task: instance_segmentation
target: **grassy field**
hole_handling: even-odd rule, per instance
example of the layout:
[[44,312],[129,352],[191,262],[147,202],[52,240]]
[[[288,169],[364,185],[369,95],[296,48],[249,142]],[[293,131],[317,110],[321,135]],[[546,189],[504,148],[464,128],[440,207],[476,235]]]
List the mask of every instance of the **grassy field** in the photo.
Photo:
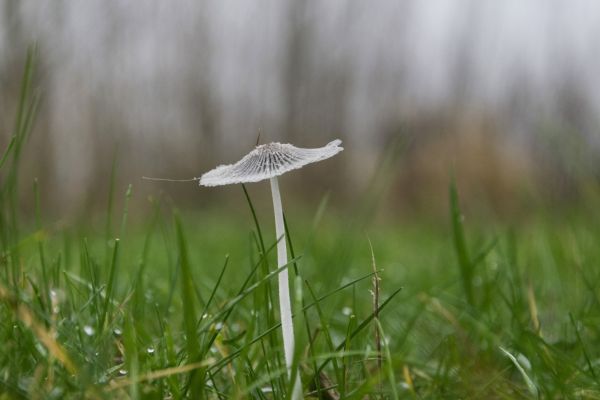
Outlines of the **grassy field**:
[[[434,398],[512,399],[517,398],[600,398],[600,310],[598,284],[600,280],[600,222],[593,205],[570,216],[541,213],[511,228],[498,223],[470,223],[469,215],[462,216],[458,192],[451,186],[448,194],[449,214],[446,219],[400,223],[391,212],[385,222],[371,222],[377,198],[364,197],[354,211],[331,212],[325,200],[308,212],[291,207],[287,216],[294,318],[297,341],[297,363],[305,395],[323,399]],[[38,101],[31,83],[33,69],[30,62],[25,72],[21,105],[16,117],[15,136],[1,160],[0,357],[0,399],[137,398],[174,399],[285,398],[289,388],[278,322],[273,217],[247,198],[245,212],[230,214],[221,209],[179,213],[156,199],[142,222],[128,223],[130,189],[113,191],[103,221],[74,226],[44,220],[43,203],[34,187],[37,209],[36,215],[20,215],[18,198],[20,154],[30,133]]]

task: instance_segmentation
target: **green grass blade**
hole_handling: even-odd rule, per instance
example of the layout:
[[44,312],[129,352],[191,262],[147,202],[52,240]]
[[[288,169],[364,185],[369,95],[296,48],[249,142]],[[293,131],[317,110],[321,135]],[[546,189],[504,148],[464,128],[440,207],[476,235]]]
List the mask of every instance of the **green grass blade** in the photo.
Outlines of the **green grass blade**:
[[3,154],[2,158],[0,160],[0,169],[3,167],[6,161],[10,155],[12,150],[13,150],[16,140],[16,136],[12,135],[10,142],[8,144],[6,149]]
[[125,352],[125,363],[130,381],[132,382],[129,388],[129,395],[132,400],[136,400],[140,398],[140,390],[138,381],[139,371],[139,360],[137,338],[135,325],[129,316],[125,320],[123,336],[123,341]]
[[13,247],[10,259],[13,278],[13,289],[18,290],[19,258],[19,249],[14,246],[20,239],[18,216],[20,204],[18,199],[19,191],[19,173],[22,150],[33,124],[39,102],[39,94],[32,95],[33,78],[37,59],[37,50],[36,46],[29,46],[21,81],[20,92],[16,113],[14,131],[14,143],[11,148],[12,162],[7,174],[6,182],[2,186],[2,206],[6,202],[6,206],[2,213],[2,241],[6,247]]
[[[303,319],[305,328],[309,343],[313,343],[312,336],[312,330],[310,324],[310,319],[305,308],[306,305],[304,297],[300,297],[300,302],[301,310],[303,314]],[[288,226],[287,219],[284,212],[283,218],[284,226],[289,251],[292,259],[296,259],[292,237]],[[297,263],[295,261],[293,264],[296,277],[302,282]],[[309,350],[309,356],[314,357],[314,353],[312,345],[309,345],[308,352]],[[317,378],[314,382],[315,386],[319,389],[320,382]],[[296,350],[297,356],[300,346],[296,345]],[[317,366],[314,362],[312,368],[316,370]],[[296,377],[296,374],[292,372],[292,376]],[[301,286],[300,286],[298,290],[301,290]],[[290,386],[289,390],[290,389],[294,386]],[[298,299],[298,296],[295,297]]]
[[513,364],[517,369],[523,378],[530,392],[534,397],[538,397],[538,389],[523,367],[519,362],[515,356],[514,356],[508,351],[502,347],[499,347],[502,352],[510,359]]
[[148,258],[150,250],[152,246],[152,240],[160,214],[160,206],[158,202],[151,201],[154,209],[153,214],[146,228],[146,232],[142,251],[134,281],[132,286],[135,288],[134,311],[136,318],[138,318],[142,316],[144,312],[145,300],[145,283],[144,276],[146,267],[148,264]]
[[[209,308],[213,301],[217,291],[221,284],[224,275],[228,265],[229,259],[229,255],[226,255],[223,267],[221,269],[220,273],[208,299],[205,303],[202,311],[200,316],[205,316]],[[197,322],[199,326],[202,320],[202,319]]]
[[463,217],[460,208],[458,194],[455,182],[453,178],[450,185],[449,192],[453,242],[459,266],[465,297],[469,305],[474,306],[473,282],[473,270],[467,247],[466,242],[463,224]]
[[123,213],[120,228],[120,239],[122,240],[125,238],[126,232],[127,221],[129,213],[129,203],[132,196],[132,186],[133,185],[129,184],[126,191],[125,196],[125,200]]
[[[346,343],[346,340],[351,340],[370,324],[375,317],[375,313],[380,313],[403,288],[399,288],[394,291],[386,300],[382,302],[378,309],[372,313],[359,324],[348,336],[341,344],[337,346],[336,351],[341,351],[344,347]],[[325,360],[318,368],[317,373],[323,370],[323,369],[329,362],[329,360]]]
[[47,309],[51,309],[50,290],[49,286],[50,282],[47,270],[47,266],[44,251],[44,234],[42,228],[40,204],[40,198],[38,180],[34,179],[33,189],[35,198],[35,212],[36,226],[39,238],[37,241],[39,258],[42,271],[42,280],[41,285],[43,289],[42,292]]
[[399,398],[395,376],[394,371],[393,360],[390,351],[388,342],[382,326],[378,318],[373,319],[380,334],[381,339],[382,337],[383,348],[385,353],[386,367],[387,365],[386,371],[389,381],[391,389],[393,399],[398,400]]
[[[314,291],[308,281],[304,281],[313,300],[313,304],[315,305],[320,322],[321,328],[325,336],[327,346],[330,353],[335,352],[335,348],[332,337],[329,327],[329,321],[326,319],[321,307],[320,302],[317,298]],[[338,382],[342,382],[344,379],[336,358],[333,358],[332,361],[335,375]],[[315,359],[314,366],[314,371],[318,370]],[[319,383],[315,386],[319,389]],[[319,382],[319,379],[314,379],[318,382]]]
[[339,383],[339,387],[340,395],[342,398],[346,397],[347,387],[347,378],[349,374],[349,366],[352,360],[351,351],[352,333],[356,327],[356,316],[352,314],[348,316],[348,322],[345,337],[343,342],[340,346],[343,353],[341,370],[342,368],[342,374],[341,372],[342,379]]
[[[262,258],[263,262],[262,266],[263,268],[263,277],[268,275],[269,271],[269,266],[268,259],[266,256],[266,247],[256,212],[248,192],[244,184],[241,184],[242,188],[253,219],[260,246],[260,252],[263,254]],[[264,287],[263,298],[265,306],[273,304],[273,299],[272,288],[269,281]],[[275,320],[274,312],[275,307],[267,307],[267,325],[270,326]],[[275,346],[277,339],[273,337],[271,340],[271,345]]]
[[19,139],[23,133],[24,123],[27,112],[27,105],[30,95],[36,59],[37,51],[36,46],[29,46],[27,53],[26,61],[21,82],[20,95],[17,108],[14,131]]
[[571,312],[569,314],[570,321],[574,329],[578,342],[583,354],[588,367],[589,372],[598,385],[600,385],[600,383],[597,376],[588,352],[584,344],[576,322]]
[[367,274],[358,278],[354,279],[343,285],[325,294],[318,298],[313,302],[305,306],[303,310],[307,310],[315,305],[345,289],[352,287],[356,284],[373,276],[376,272],[371,272]]
[[117,166],[118,162],[118,148],[116,148],[114,152],[109,180],[109,186],[107,203],[107,207],[105,227],[105,265],[109,265],[110,246],[109,243],[112,236],[112,224],[114,201],[115,186]]
[[[194,291],[191,267],[188,256],[187,243],[183,230],[179,213],[174,214],[181,273],[181,297],[183,305],[183,317],[184,329],[186,336],[186,346],[188,361],[190,363],[199,361],[200,349],[196,329],[196,325],[197,317],[194,304]],[[189,388],[191,397],[197,399],[203,398],[203,374],[195,373],[191,373]]]
[[120,241],[117,237],[114,241],[114,246],[112,258],[107,285],[106,289],[104,302],[99,323],[99,330],[102,332],[105,328],[105,324],[107,315],[109,310],[109,306],[113,295],[113,290],[116,274],[119,253]]

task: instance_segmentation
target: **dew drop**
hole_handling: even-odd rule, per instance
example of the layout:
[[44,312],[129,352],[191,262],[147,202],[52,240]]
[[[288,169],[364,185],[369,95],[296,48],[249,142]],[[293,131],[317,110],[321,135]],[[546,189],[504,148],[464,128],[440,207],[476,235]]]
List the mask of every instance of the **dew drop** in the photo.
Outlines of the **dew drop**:
[[149,355],[154,355],[155,351],[156,350],[152,347],[148,347],[147,350],[146,350]]
[[516,358],[521,365],[526,369],[529,370],[531,370],[531,363],[528,358],[524,355],[520,353],[519,353]]
[[122,335],[122,330],[119,328],[115,328],[113,331],[114,336],[119,337]]
[[124,369],[121,369],[118,371],[119,375],[123,376],[127,375],[128,371]]
[[346,316],[348,316],[352,314],[352,308],[348,307],[343,307],[342,310],[342,314]]
[[90,336],[94,335],[95,331],[94,328],[88,325],[85,325],[83,328],[85,334],[89,336]]
[[64,291],[60,289],[56,288],[52,288],[49,292],[51,300],[54,303],[59,303],[64,301],[66,296]]

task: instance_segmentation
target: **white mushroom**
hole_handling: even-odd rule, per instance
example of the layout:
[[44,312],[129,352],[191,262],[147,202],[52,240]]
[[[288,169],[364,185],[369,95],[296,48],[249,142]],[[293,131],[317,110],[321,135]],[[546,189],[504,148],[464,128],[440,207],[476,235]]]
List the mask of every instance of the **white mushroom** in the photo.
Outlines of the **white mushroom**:
[[[201,176],[199,185],[210,186],[216,186],[241,183],[257,182],[270,178],[273,202],[277,240],[278,267],[282,267],[288,263],[282,206],[277,176],[292,170],[301,168],[305,165],[330,158],[344,149],[340,146],[342,140],[334,140],[323,147],[309,149],[296,147],[290,144],[271,143],[258,146],[235,164],[219,166]],[[281,323],[284,345],[284,355],[290,378],[294,352],[294,336],[289,289],[288,270],[283,268],[278,277]],[[291,398],[295,400],[302,397],[299,373],[296,378]]]

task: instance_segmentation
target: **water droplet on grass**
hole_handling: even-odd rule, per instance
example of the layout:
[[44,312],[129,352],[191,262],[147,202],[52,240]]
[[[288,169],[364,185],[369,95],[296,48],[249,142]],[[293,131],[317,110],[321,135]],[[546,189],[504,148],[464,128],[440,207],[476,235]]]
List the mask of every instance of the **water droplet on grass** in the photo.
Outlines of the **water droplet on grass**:
[[152,347],[148,347],[147,349],[147,353],[150,355],[154,355],[155,351],[156,350]]
[[342,314],[346,316],[348,316],[352,314],[352,308],[348,307],[343,307],[342,310]]
[[127,375],[128,371],[124,369],[121,369],[118,371],[119,375],[123,376]]
[[60,312],[60,304],[64,299],[64,293],[62,290],[53,288],[49,292],[50,298],[51,300],[52,312],[56,314]]
[[528,358],[524,355],[520,353],[518,353],[516,357],[517,360],[525,369],[530,370],[531,370],[531,363]]
[[90,336],[94,335],[95,331],[94,328],[88,325],[85,325],[83,328],[85,334],[89,336]]

